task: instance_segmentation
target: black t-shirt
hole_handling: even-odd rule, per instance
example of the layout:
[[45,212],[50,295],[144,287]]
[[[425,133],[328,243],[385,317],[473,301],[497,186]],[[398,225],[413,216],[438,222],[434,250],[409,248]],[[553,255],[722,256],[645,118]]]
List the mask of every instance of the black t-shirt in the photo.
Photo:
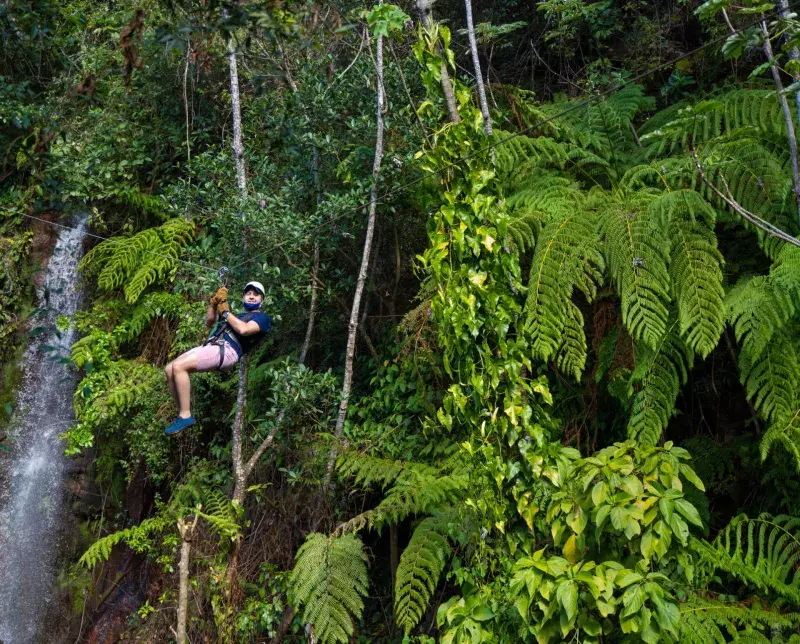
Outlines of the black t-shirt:
[[258,344],[271,329],[271,318],[265,313],[259,311],[240,313],[235,316],[244,322],[256,321],[259,326],[259,332],[254,334],[243,336],[238,334],[230,327],[224,335],[225,339],[230,341],[239,356],[247,353]]

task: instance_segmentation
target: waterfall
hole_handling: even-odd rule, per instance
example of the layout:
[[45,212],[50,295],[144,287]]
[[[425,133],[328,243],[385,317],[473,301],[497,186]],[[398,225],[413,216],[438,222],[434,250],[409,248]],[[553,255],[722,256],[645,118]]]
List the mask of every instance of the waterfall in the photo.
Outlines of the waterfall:
[[22,366],[22,380],[10,428],[13,450],[10,460],[9,485],[0,492],[0,643],[5,644],[27,644],[34,641],[51,597],[59,542],[59,521],[63,500],[64,446],[58,437],[73,421],[72,397],[76,379],[58,359],[68,354],[76,335],[72,329],[59,333],[55,326],[59,315],[71,316],[75,313],[80,297],[77,270],[85,234],[85,217],[74,228],[61,231],[46,270],[42,286],[37,291],[39,311],[30,325],[33,332]]

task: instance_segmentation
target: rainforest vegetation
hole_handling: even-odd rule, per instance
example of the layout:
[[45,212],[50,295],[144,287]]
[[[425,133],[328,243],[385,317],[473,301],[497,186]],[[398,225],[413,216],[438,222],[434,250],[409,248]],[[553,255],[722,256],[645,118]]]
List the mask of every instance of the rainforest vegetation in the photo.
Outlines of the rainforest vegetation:
[[[800,240],[800,172],[797,147],[800,107],[800,18],[789,0],[480,0],[369,4],[297,0],[1,0],[0,5],[0,349],[4,424],[13,412],[14,368],[35,325],[33,232],[88,216],[82,309],[73,321],[81,337],[61,360],[77,373],[73,424],[62,437],[69,459],[88,459],[95,499],[61,564],[53,591],[71,642],[440,642],[800,642]],[[206,301],[226,279],[233,308],[246,281],[262,281],[273,330],[236,370],[192,375],[194,425],[175,438],[163,433],[175,413],[163,373],[169,360],[203,341]],[[112,592],[125,576],[144,580],[122,606]]]

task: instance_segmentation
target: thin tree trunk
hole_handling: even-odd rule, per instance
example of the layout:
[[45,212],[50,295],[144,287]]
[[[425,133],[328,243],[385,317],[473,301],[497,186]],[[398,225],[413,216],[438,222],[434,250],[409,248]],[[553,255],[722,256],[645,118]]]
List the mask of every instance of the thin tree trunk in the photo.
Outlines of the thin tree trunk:
[[[447,68],[446,61],[444,61],[444,53],[439,42],[436,46],[438,53],[442,56],[443,60],[440,72],[440,81],[452,123],[459,123],[461,119],[458,112],[452,83]],[[435,0],[416,0],[416,7],[420,15],[420,19],[424,28],[430,31],[433,24],[432,15],[432,6]]]
[[227,43],[227,56],[229,65],[233,128],[232,148],[234,156],[238,188],[242,199],[246,198],[247,192],[243,142],[242,136],[241,104],[240,100],[237,61],[233,38],[230,38]]
[[468,34],[474,69],[480,107],[484,122],[484,129],[488,137],[492,134],[492,124],[483,81],[478,53],[475,32],[473,22],[471,0],[465,0],[467,27]]
[[[777,6],[781,18],[787,18],[789,14],[789,4],[788,0],[777,0]],[[795,100],[798,122],[800,122],[800,86],[795,93]],[[800,49],[796,46],[791,48],[789,54],[790,60],[796,60],[800,59]],[[795,82],[800,83],[800,73],[795,72],[793,75]]]
[[193,522],[190,523],[182,518],[178,520],[178,528],[181,538],[181,554],[179,562],[179,593],[177,613],[177,631],[176,636],[177,644],[185,644],[187,640],[186,630],[188,611],[189,581],[189,569],[192,538],[199,516],[196,514]]
[[774,63],[774,57],[766,22],[762,17],[760,25],[764,42],[763,47],[766,58],[769,63],[778,96],[784,116],[792,164],[793,182],[796,206],[798,211],[798,222],[800,225],[800,169],[798,162],[797,140],[795,134],[794,121],[785,95],[783,91],[783,86],[778,68]]
[[319,244],[315,242],[314,251],[314,256],[312,270],[312,290],[309,317],[305,338],[299,355],[298,362],[299,366],[304,363],[311,340],[313,331],[318,298],[318,290],[317,275],[319,268],[320,255]]
[[[335,431],[336,443],[341,439],[348,408],[352,382],[354,358],[362,296],[368,271],[374,233],[375,229],[378,183],[383,152],[384,120],[383,65],[383,36],[378,34],[376,44],[377,108],[376,113],[377,119],[375,152],[372,173],[372,181],[367,226],[361,263],[351,309],[349,323],[344,376],[339,410]],[[337,452],[338,444],[333,445],[328,459],[324,490],[330,482]]]
[[[234,481],[234,491],[231,500],[240,507],[244,505],[247,477],[244,460],[243,447],[243,439],[247,400],[247,384],[249,372],[249,356],[243,355],[239,365],[239,378],[236,408],[232,434],[232,454]],[[229,64],[233,131],[232,145],[240,200],[244,201],[247,196],[247,188],[242,137],[241,103],[239,89],[238,69],[235,48],[231,37],[227,44],[227,55]],[[230,599],[234,596],[234,584],[238,567],[238,556],[243,538],[241,537],[234,542],[229,559],[226,578]],[[247,248],[247,239],[243,232],[243,247]]]

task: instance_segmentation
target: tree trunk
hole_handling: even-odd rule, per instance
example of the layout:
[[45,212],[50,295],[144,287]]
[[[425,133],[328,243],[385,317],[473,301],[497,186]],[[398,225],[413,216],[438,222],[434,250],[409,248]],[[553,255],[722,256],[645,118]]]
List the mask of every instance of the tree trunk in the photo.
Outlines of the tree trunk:
[[[344,376],[339,410],[335,431],[337,442],[341,439],[348,408],[353,374],[354,357],[362,296],[368,271],[375,225],[378,194],[378,183],[383,152],[384,121],[383,64],[383,36],[378,34],[376,46],[377,106],[376,113],[377,117],[376,138],[367,226],[361,263],[350,313]],[[338,448],[335,443],[329,455],[323,493],[330,481]]]
[[478,53],[476,39],[473,22],[471,0],[465,0],[466,15],[467,21],[467,28],[474,69],[480,107],[484,122],[484,129],[488,137],[492,134],[492,124],[483,81]]
[[247,190],[242,133],[241,108],[238,77],[238,69],[235,48],[231,37],[227,44],[227,56],[229,65],[233,129],[232,147],[234,156],[238,188],[242,199],[246,198]]
[[[777,0],[777,6],[781,18],[786,18],[789,14],[789,4],[788,0]],[[796,60],[800,59],[800,49],[795,46],[790,50],[789,54],[790,60]],[[799,87],[795,94],[795,101],[798,120],[800,123],[800,89]],[[796,73],[793,75],[795,82],[800,83],[800,73]]]
[[[452,123],[457,123],[461,120],[458,112],[452,83],[447,68],[446,61],[443,60],[441,67],[440,81]],[[430,31],[433,24],[432,15],[432,7],[434,0],[416,0],[416,7],[418,11],[424,28]],[[440,44],[437,43],[437,51],[444,59],[444,53]]]
[[794,122],[786,97],[783,91],[783,86],[778,69],[774,62],[773,52],[766,23],[762,16],[760,24],[763,40],[763,49],[771,70],[776,87],[778,97],[784,115],[791,158],[795,199],[798,215],[798,224],[800,224],[800,168],[798,164],[798,158],[797,141],[795,133]]
[[[236,408],[232,434],[232,454],[234,482],[233,502],[242,507],[244,503],[247,478],[245,471],[243,448],[243,439],[247,400],[247,383],[249,371],[249,356],[244,355],[239,363],[239,379]],[[227,55],[229,64],[233,126],[233,136],[232,145],[240,199],[244,201],[247,196],[247,188],[242,137],[241,103],[240,99],[237,62],[233,39],[229,38],[227,45]],[[233,587],[238,566],[238,556],[243,536],[234,542],[227,569],[226,578],[228,585],[229,597],[233,597]],[[246,233],[243,233],[243,248],[247,247]]]
[[185,644],[187,640],[186,630],[188,611],[189,579],[189,569],[191,549],[191,543],[193,535],[199,516],[195,515],[194,521],[191,524],[182,518],[178,520],[178,528],[181,538],[181,554],[179,562],[179,593],[177,613],[177,631],[176,635],[177,644]]

